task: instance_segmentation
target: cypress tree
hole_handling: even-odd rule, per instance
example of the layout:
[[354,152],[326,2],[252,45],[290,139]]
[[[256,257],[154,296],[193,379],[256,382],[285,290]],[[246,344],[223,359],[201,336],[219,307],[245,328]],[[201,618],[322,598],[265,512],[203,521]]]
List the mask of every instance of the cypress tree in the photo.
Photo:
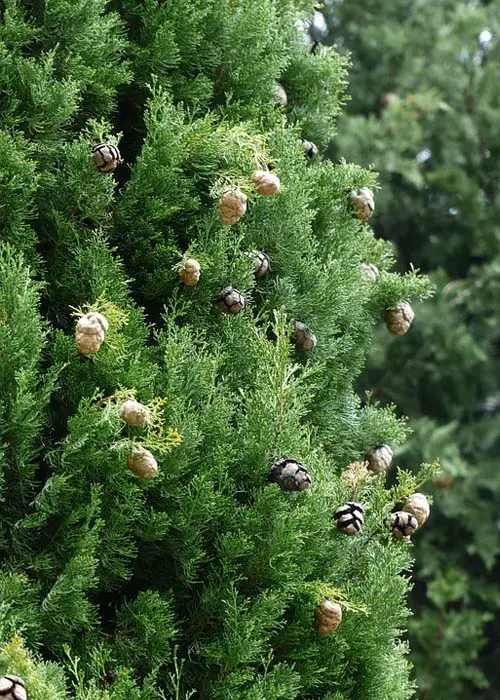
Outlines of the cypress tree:
[[[391,534],[390,514],[436,470],[427,463],[415,474],[403,471],[389,489],[381,476],[365,475],[364,456],[379,444],[403,445],[410,429],[393,408],[362,400],[353,389],[372,341],[373,329],[387,310],[429,295],[430,281],[413,271],[396,275],[391,250],[352,209],[351,191],[378,185],[374,171],[322,159],[345,99],[347,63],[334,49],[311,54],[296,23],[314,10],[310,0],[145,1],[63,0],[42,3],[5,0],[0,31],[1,188],[0,311],[2,443],[0,574],[0,672],[22,677],[30,700],[176,698],[271,700],[298,698],[400,700],[413,694],[404,636],[411,547]],[[364,506],[364,525],[351,538],[339,531],[333,512],[355,498]],[[338,630],[324,637],[314,625],[326,599],[343,610]],[[219,205],[229,188],[238,194],[240,219],[229,226],[220,221]],[[251,177],[256,170],[280,179],[279,194],[259,195]],[[199,261],[200,279],[186,285],[185,259]],[[363,261],[380,268],[376,283],[362,270]],[[287,107],[277,102],[277,80],[288,95]]]

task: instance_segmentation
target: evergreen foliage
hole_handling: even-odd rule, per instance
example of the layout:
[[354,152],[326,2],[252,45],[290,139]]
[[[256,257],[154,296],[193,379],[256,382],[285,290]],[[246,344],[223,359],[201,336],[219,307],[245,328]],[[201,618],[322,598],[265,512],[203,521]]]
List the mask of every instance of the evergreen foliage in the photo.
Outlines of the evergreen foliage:
[[395,242],[403,269],[410,260],[432,275],[440,293],[418,308],[413,330],[406,338],[386,342],[381,334],[363,382],[382,403],[393,402],[414,421],[415,434],[396,454],[405,468],[439,455],[445,474],[435,481],[435,506],[427,537],[419,539],[412,608],[416,612],[410,626],[420,698],[497,698],[500,681],[498,662],[500,631],[498,625],[500,548],[497,509],[500,486],[497,464],[499,437],[498,297],[499,265],[498,241],[500,153],[498,123],[500,104],[496,85],[500,58],[499,3],[442,2],[373,2],[330,3],[325,12],[331,31],[327,41],[352,52],[351,90],[353,98],[332,149],[333,157],[343,156],[380,170],[382,186],[373,223],[378,234]]
[[[332,49],[310,56],[295,22],[314,10],[309,0],[171,2],[82,0],[44,2],[5,0],[0,37],[0,109],[2,114],[0,287],[1,405],[0,671],[23,676],[30,700],[180,698],[263,700],[299,698],[398,700],[412,696],[404,634],[411,548],[393,539],[386,521],[392,509],[436,471],[425,464],[417,477],[403,471],[391,490],[381,478],[363,481],[356,495],[366,506],[365,527],[352,539],[337,532],[332,512],[354,495],[341,475],[349,463],[380,442],[402,445],[410,431],[392,408],[363,403],[352,388],[370,348],[373,328],[387,308],[403,299],[418,301],[430,294],[430,281],[414,272],[393,274],[391,248],[352,215],[350,190],[377,184],[374,172],[343,162],[307,161],[298,139],[313,138],[322,151],[334,134],[334,120],[344,102],[347,62]],[[314,481],[309,491],[288,494],[266,480],[276,456],[293,456],[306,464]],[[110,321],[102,347],[92,357],[79,354],[73,337],[78,316],[96,310]],[[240,187],[249,197],[248,212],[234,228],[221,224],[216,202],[227,185]],[[328,595],[343,604],[345,621],[333,637],[321,638],[313,627],[315,607]],[[102,140],[119,146],[125,162],[111,176],[91,167],[91,147]],[[151,451],[160,465],[157,477],[141,481],[127,469],[127,457],[136,443]],[[278,197],[257,197],[251,187],[251,173],[272,163],[283,184]],[[246,309],[236,317],[215,309],[213,296],[232,283],[246,298]],[[122,402],[135,397],[150,408],[153,420],[145,427],[128,427],[119,415]],[[296,319],[313,328],[319,343],[311,354],[295,350],[290,339]],[[186,288],[178,279],[183,254],[201,261],[199,286]],[[256,281],[247,252],[265,247],[272,263],[268,278]],[[278,107],[272,90],[279,79],[289,92],[290,108]],[[376,285],[364,278],[360,265],[366,259],[383,271]]]

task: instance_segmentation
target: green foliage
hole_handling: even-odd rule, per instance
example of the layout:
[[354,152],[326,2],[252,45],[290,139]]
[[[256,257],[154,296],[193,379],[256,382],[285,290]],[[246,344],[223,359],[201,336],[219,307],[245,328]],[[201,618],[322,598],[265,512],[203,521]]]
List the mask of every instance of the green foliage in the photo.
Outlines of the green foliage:
[[144,591],[139,594],[136,600],[126,603],[124,608],[118,612],[116,628],[115,649],[116,656],[123,665],[136,669],[140,674],[151,669],[155,671],[163,665],[169,664],[172,656],[172,641],[175,637],[175,620],[172,608],[172,601],[165,596],[161,596],[155,591]]
[[62,0],[42,6],[36,3],[6,0],[0,33],[0,55],[2,98],[1,103],[3,128],[17,128],[36,141],[38,150],[57,148],[59,138],[77,116],[80,122],[90,116],[106,116],[114,106],[117,86],[125,82],[128,76],[127,63],[124,59],[124,31],[117,15],[106,11],[106,3],[101,0]]
[[41,617],[38,602],[37,591],[25,574],[3,573],[0,580],[0,628],[1,632],[0,645],[20,634],[32,647],[36,647],[40,642],[42,630]]
[[1,674],[12,673],[23,678],[32,698],[36,700],[63,700],[67,697],[65,677],[63,672],[59,665],[49,662],[44,662],[35,658],[28,652],[19,636],[14,636],[11,641],[4,644],[0,652],[0,670]]
[[283,83],[290,98],[291,105],[290,112],[291,117],[300,127],[304,134],[318,146],[326,147],[333,133],[332,127],[344,103],[344,94],[347,83],[346,63],[338,54],[325,50],[320,54],[299,53],[290,64],[283,78]]
[[2,398],[0,403],[2,468],[1,473],[2,496],[0,505],[3,536],[10,539],[17,520],[24,512],[36,491],[35,479],[41,439],[50,393],[53,389],[57,370],[55,365],[43,378],[40,373],[47,330],[39,315],[39,286],[30,277],[30,272],[21,255],[17,254],[8,244],[0,247],[0,342],[3,357],[0,370],[0,389]]
[[20,251],[26,252],[30,256],[35,256],[35,249],[36,237],[30,226],[29,221],[35,216],[34,195],[36,191],[37,178],[35,174],[35,164],[30,160],[29,146],[20,134],[15,139],[9,132],[1,130],[0,135],[0,147],[2,155],[2,169],[0,179],[0,219],[2,226],[2,241],[10,242]]

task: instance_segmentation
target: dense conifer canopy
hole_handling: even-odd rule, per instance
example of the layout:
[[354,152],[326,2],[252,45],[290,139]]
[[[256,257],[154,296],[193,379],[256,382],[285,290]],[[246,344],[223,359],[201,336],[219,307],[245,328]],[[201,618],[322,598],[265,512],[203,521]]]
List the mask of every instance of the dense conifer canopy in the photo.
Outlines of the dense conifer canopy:
[[[344,102],[348,63],[332,48],[311,53],[297,21],[313,14],[311,0],[122,0],[4,0],[0,28],[0,412],[1,416],[0,583],[0,671],[24,677],[30,700],[150,699],[261,700],[320,698],[327,700],[402,700],[412,695],[404,636],[411,546],[391,537],[390,514],[433,470],[425,465],[419,477],[404,472],[389,490],[382,476],[364,480],[355,494],[366,510],[362,532],[351,538],[338,531],[333,511],[353,499],[352,487],[340,474],[377,445],[403,445],[409,430],[391,407],[382,408],[355,393],[352,385],[363,367],[376,322],[401,301],[415,302],[429,294],[430,282],[413,271],[395,275],[391,247],[352,214],[351,190],[377,186],[376,173],[356,165],[322,159]],[[311,486],[294,494],[267,480],[272,464],[277,457],[297,459],[310,473]],[[343,607],[342,624],[333,635],[322,637],[314,627],[315,610],[328,596]],[[248,196],[247,212],[231,227],[219,221],[219,199],[228,186]],[[279,195],[259,196],[252,187],[252,172],[270,167],[282,182]],[[222,314],[212,299],[230,285],[243,295],[246,307],[238,314]],[[121,416],[123,402],[136,399],[151,412],[146,426],[130,426]],[[311,351],[297,349],[290,341],[297,321],[313,331],[318,345]],[[93,335],[98,351],[82,355],[75,345],[75,323],[89,313],[79,332]],[[200,282],[189,287],[178,276],[186,257],[200,262]],[[264,249],[271,264],[267,276],[255,277],[251,251]],[[381,273],[375,282],[363,274],[363,261],[377,266]],[[275,80],[287,91],[288,107],[277,103]],[[313,142],[320,153],[309,160],[300,139]],[[91,149],[101,143],[99,168],[92,167]],[[139,466],[129,456],[138,444],[144,448]],[[118,147],[123,162],[112,170]]]

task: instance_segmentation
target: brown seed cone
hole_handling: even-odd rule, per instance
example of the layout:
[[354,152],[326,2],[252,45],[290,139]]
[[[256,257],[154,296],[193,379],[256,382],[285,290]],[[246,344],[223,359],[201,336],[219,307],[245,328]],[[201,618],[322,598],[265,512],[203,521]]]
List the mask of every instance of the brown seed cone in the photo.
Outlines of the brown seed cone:
[[267,275],[269,269],[270,263],[269,258],[264,251],[253,250],[248,254],[253,261],[254,269],[254,273],[257,278],[261,278]]
[[298,145],[302,148],[307,159],[312,160],[316,157],[318,153],[318,149],[316,145],[312,142],[304,139],[298,139]]
[[257,193],[261,195],[271,195],[278,194],[280,190],[280,181],[277,175],[263,170],[256,170],[252,176],[252,182]]
[[433,485],[437,487],[438,488],[450,488],[453,484],[455,480],[454,477],[448,476],[449,477],[443,476],[437,478],[433,480]]
[[403,508],[403,511],[407,512],[414,516],[417,521],[419,528],[423,526],[427,520],[430,514],[430,505],[425,495],[420,493],[415,493],[410,495]]
[[287,107],[288,101],[286,92],[282,85],[276,80],[273,85],[273,91],[276,101],[279,105],[283,107]]
[[24,681],[16,675],[8,674],[0,678],[0,698],[3,700],[26,700],[27,696]]
[[342,608],[337,604],[326,598],[315,610],[315,625],[321,637],[322,636],[328,636],[338,628],[342,620]]
[[381,103],[381,107],[384,109],[391,107],[400,105],[401,101],[399,96],[393,92],[386,92],[382,97],[380,101]]
[[187,274],[183,274],[181,277],[182,282],[186,286],[195,286],[198,284],[200,276],[199,273],[194,273],[191,275]]
[[214,299],[215,304],[222,312],[230,314],[238,314],[244,309],[245,305],[244,297],[235,289],[231,285],[223,289]]
[[361,266],[362,271],[366,278],[372,281],[376,281],[379,276],[379,271],[377,266],[373,264],[369,263],[362,263]]
[[315,334],[304,324],[296,320],[293,334],[292,335],[292,341],[299,350],[311,350],[315,348],[317,344],[317,340]]
[[158,466],[156,461],[151,452],[140,445],[135,445],[129,455],[127,460],[128,468],[137,476],[143,479],[150,479],[158,473]]
[[109,327],[109,323],[103,315],[97,312],[90,312],[80,317],[76,325],[75,338],[76,346],[80,353],[87,355],[95,354],[100,348],[105,338],[105,334]]
[[311,478],[306,468],[301,463],[294,459],[290,458],[279,458],[272,464],[270,473],[268,478],[270,482],[279,484],[283,490],[292,491],[301,491],[307,489],[311,484]]
[[337,522],[337,528],[343,533],[347,535],[355,535],[360,531],[364,521],[364,509],[361,504],[353,502],[348,502],[336,510],[334,514],[334,518]]
[[126,401],[121,408],[121,417],[129,426],[141,426],[147,424],[152,416],[149,408],[132,399]]
[[373,192],[367,187],[364,187],[356,190],[352,190],[351,195],[351,203],[355,214],[358,219],[365,221],[371,217],[374,211],[375,207]]
[[229,188],[224,191],[220,200],[219,209],[219,215],[222,222],[227,225],[233,225],[245,214],[247,206],[247,196],[237,188]]
[[415,315],[411,306],[407,301],[402,301],[395,307],[397,308],[387,310],[385,314],[385,319],[387,328],[391,334],[397,336],[406,334],[406,333],[410,327]]
[[394,512],[391,517],[393,534],[397,539],[401,539],[408,540],[418,527],[418,523],[415,517],[410,513],[402,511]]
[[190,258],[185,260],[181,269],[179,273],[181,280],[186,286],[195,286],[199,282],[201,271],[200,263],[195,259]]
[[379,474],[387,472],[393,457],[393,452],[390,446],[386,444],[376,446],[366,457],[368,464],[368,468],[374,473]]
[[93,147],[91,156],[94,165],[99,172],[108,173],[113,172],[121,161],[120,153],[117,147],[111,144],[101,143]]

